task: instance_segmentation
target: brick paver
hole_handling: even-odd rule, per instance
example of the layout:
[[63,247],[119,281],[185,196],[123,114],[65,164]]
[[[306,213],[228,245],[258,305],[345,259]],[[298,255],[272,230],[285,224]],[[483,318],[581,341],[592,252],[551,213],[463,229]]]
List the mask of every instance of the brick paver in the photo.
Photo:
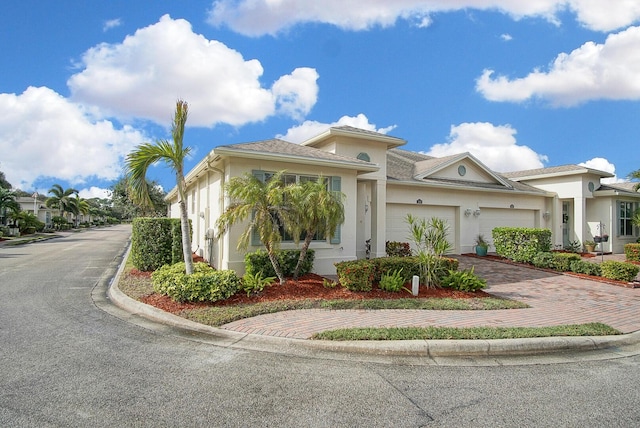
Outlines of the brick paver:
[[222,328],[239,332],[291,338],[307,339],[317,332],[339,328],[356,327],[449,326],[453,327],[494,326],[514,327],[525,326],[547,326],[593,322],[604,323],[625,333],[640,330],[640,289],[626,288],[590,280],[477,258],[459,256],[461,270],[475,265],[475,273],[488,281],[487,291],[496,296],[518,300],[529,305],[528,309],[472,311],[418,310],[329,310],[319,309],[288,311],[245,319],[226,324]]

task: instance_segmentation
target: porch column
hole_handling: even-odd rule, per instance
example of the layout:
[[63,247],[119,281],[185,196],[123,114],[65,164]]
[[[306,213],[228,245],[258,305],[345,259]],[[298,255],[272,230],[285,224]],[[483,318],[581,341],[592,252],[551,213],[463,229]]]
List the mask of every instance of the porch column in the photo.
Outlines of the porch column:
[[371,258],[386,256],[386,182],[379,180],[372,183],[371,220]]
[[585,230],[587,226],[586,219],[586,198],[574,198],[574,219],[573,224],[575,236],[575,239],[579,240],[582,245],[587,236]]

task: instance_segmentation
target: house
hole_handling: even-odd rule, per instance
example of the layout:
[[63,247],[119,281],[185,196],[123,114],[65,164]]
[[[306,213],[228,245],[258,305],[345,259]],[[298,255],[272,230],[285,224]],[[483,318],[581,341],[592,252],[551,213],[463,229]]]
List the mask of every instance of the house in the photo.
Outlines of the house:
[[53,209],[46,206],[44,197],[35,193],[36,197],[22,196],[16,198],[16,202],[20,205],[21,211],[30,212],[35,214],[39,221],[45,224],[45,227],[52,227],[52,220],[53,216],[58,215],[58,210]]
[[[547,228],[552,231],[553,244],[559,247],[575,239],[582,241],[598,233],[597,226],[623,234],[609,241],[607,249],[620,251],[623,242],[634,240],[638,235],[638,228],[630,228],[618,211],[637,208],[640,194],[617,186],[601,184],[599,179],[609,177],[608,173],[587,168],[572,166],[502,174],[493,171],[469,153],[437,158],[402,149],[406,141],[399,138],[347,126],[331,128],[299,145],[277,139],[216,147],[186,175],[186,204],[193,227],[193,249],[206,258],[217,268],[244,271],[244,252],[236,249],[238,239],[247,224],[235,226],[218,237],[214,224],[229,202],[224,196],[224,185],[230,178],[249,173],[262,177],[285,169],[287,181],[319,176],[328,177],[331,188],[345,193],[345,221],[332,239],[314,241],[311,245],[316,255],[314,270],[322,275],[335,273],[334,262],[367,257],[367,241],[370,241],[370,257],[384,257],[386,241],[409,242],[406,216],[410,213],[419,218],[439,217],[447,220],[453,252],[458,254],[472,252],[476,235],[482,234],[490,240],[492,228],[503,226]],[[170,217],[179,217],[178,196],[175,188],[167,194]],[[247,251],[254,251],[262,247],[255,239]],[[282,248],[295,248],[294,242],[282,242]]]

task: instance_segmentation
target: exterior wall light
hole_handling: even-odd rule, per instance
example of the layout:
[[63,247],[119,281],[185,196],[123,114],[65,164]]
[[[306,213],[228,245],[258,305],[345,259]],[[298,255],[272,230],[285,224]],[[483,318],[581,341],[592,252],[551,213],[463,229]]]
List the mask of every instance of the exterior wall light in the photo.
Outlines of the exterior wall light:
[[417,199],[416,202],[418,204],[422,204],[423,203],[422,199]]
[[550,212],[547,211],[543,213],[543,218],[548,221],[549,220],[551,216]]
[[464,213],[465,216],[468,217],[472,214],[472,210],[468,208],[468,209],[465,210]]
[[481,213],[480,209],[476,209],[473,213],[474,217],[479,217]]

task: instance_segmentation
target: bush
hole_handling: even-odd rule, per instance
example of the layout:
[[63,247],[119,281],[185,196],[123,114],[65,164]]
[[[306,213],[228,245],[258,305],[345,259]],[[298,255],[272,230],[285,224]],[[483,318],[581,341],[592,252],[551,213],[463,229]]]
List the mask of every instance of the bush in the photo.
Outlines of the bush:
[[468,270],[458,271],[449,270],[448,275],[441,280],[441,286],[445,288],[451,288],[455,290],[466,291],[471,292],[479,290],[486,287],[486,280],[477,276],[474,272],[474,267]]
[[249,297],[252,293],[257,294],[263,291],[266,286],[270,286],[276,278],[275,276],[269,277],[264,277],[261,271],[253,275],[246,272],[242,279],[242,284],[241,286],[242,290],[246,292]]
[[640,244],[636,243],[634,244],[632,243],[624,245],[624,249],[626,258],[627,261],[640,262]]
[[205,263],[194,263],[194,273],[187,276],[184,261],[171,265],[164,265],[152,274],[152,279],[154,291],[160,294],[166,295],[179,302],[209,301],[213,302],[226,299],[237,293],[241,286],[241,281],[233,271],[227,270],[216,271]]
[[640,267],[629,263],[624,262],[612,261],[606,261],[601,263],[602,276],[605,278],[619,281],[630,282],[634,280],[640,270]]
[[386,241],[386,255],[389,257],[406,257],[411,256],[411,250],[409,242]]
[[383,274],[379,283],[379,288],[385,291],[392,292],[397,292],[401,291],[406,281],[404,275],[402,275],[402,269],[398,270],[395,270],[392,274],[386,273]]
[[535,267],[547,269],[554,269],[554,253],[548,252],[542,252],[535,255],[532,261],[532,263]]
[[573,253],[566,253],[556,252],[552,253],[554,258],[553,265],[553,269],[563,272],[571,271],[571,261],[577,261],[581,260],[580,255]]
[[[252,275],[262,272],[262,275],[269,277],[276,276],[275,271],[266,251],[260,250],[245,255],[245,272]],[[293,274],[300,255],[300,250],[281,250],[277,252],[279,263],[285,277],[291,277]],[[299,275],[302,276],[312,271],[315,255],[315,251],[312,249],[307,250],[305,258],[300,269]]]
[[602,276],[602,273],[600,265],[593,263],[581,260],[574,260],[570,262],[570,270],[576,273],[595,276]]
[[498,255],[517,262],[532,263],[533,259],[538,253],[545,252],[549,252],[551,248],[551,231],[547,229],[500,227],[493,229],[492,234],[494,246]]
[[336,268],[340,283],[346,288],[352,291],[371,291],[372,289],[374,276],[376,269],[375,264],[368,260],[356,260],[354,261],[347,261],[335,263]]
[[150,271],[155,270],[164,265],[177,263],[183,261],[182,242],[180,220],[167,218],[135,218],[132,224],[132,247],[131,251],[133,264],[138,270],[145,271]]

